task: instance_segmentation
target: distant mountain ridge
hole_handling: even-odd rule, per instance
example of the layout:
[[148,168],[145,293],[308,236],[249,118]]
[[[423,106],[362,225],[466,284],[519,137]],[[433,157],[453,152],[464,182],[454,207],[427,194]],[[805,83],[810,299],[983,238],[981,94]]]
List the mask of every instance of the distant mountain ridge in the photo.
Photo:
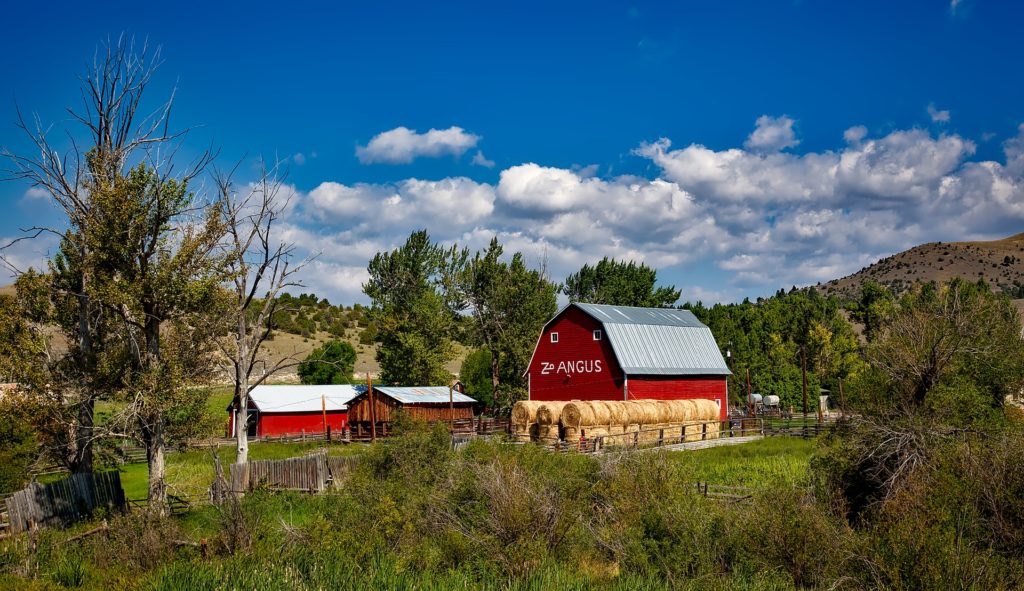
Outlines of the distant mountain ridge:
[[851,275],[815,286],[823,295],[834,295],[844,299],[857,297],[864,282],[872,280],[888,287],[901,294],[916,282],[943,282],[957,277],[974,281],[984,278],[995,290],[1004,292],[1012,298],[1024,298],[1024,232],[1004,239],[990,241],[926,243],[882,259]]

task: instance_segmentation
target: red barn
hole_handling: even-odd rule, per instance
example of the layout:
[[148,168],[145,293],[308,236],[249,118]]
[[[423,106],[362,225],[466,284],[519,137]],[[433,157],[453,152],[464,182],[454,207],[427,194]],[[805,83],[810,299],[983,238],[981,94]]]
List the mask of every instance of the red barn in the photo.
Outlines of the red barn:
[[709,328],[701,323],[690,311],[574,303],[564,308],[545,325],[528,367],[530,400],[619,400],[642,399],[709,399],[719,402],[723,421],[727,415],[727,377],[731,374]]
[[[325,420],[333,433],[340,433],[348,426],[348,405],[351,400],[366,390],[365,386],[357,385],[259,385],[251,391],[249,401],[249,415],[246,427],[249,436],[287,435],[305,433],[325,433]],[[237,415],[237,404],[233,402],[228,408],[229,416],[229,436],[234,436],[234,424],[241,423]]]

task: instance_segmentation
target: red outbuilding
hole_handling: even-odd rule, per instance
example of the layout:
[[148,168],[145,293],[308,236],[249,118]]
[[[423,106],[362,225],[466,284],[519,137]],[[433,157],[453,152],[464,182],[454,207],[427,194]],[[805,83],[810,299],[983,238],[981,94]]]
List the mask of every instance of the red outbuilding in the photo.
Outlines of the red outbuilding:
[[616,306],[575,303],[564,308],[544,326],[528,368],[530,400],[711,399],[720,404],[722,420],[727,416],[727,378],[731,374],[709,328],[687,310]]
[[[290,435],[306,433],[323,433],[328,425],[333,433],[341,433],[348,425],[348,403],[366,390],[365,386],[357,385],[262,385],[254,388],[250,393],[248,419],[245,423],[249,436],[258,437],[274,435]],[[228,407],[229,419],[228,434],[233,437],[236,424],[240,425],[236,401]]]

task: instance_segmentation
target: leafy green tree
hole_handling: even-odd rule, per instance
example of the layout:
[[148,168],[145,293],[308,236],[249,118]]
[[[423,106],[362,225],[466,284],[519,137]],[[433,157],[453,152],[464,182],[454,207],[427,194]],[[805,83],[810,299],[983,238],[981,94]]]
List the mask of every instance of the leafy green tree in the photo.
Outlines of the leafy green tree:
[[464,264],[465,255],[453,247],[447,250],[432,242],[426,229],[411,234],[403,246],[390,252],[376,254],[367,267],[371,278],[363,286],[363,292],[372,299],[371,317],[377,326],[379,346],[377,353],[382,382],[399,385],[446,384],[453,377],[445,366],[454,356],[455,351],[452,339],[457,303],[452,287],[453,270]]
[[353,375],[356,358],[356,352],[350,344],[344,341],[333,339],[314,349],[299,365],[297,372],[303,384],[346,384],[353,382]]
[[515,253],[508,262],[502,261],[503,249],[495,236],[486,251],[476,253],[458,273],[457,279],[461,295],[471,311],[473,321],[469,330],[471,339],[489,352],[491,387],[491,396],[501,409],[510,408],[517,396],[512,394],[513,389],[524,392],[526,383],[523,377],[537,337],[543,326],[555,314],[557,286],[548,281],[543,271],[526,268],[522,253]]
[[562,289],[571,302],[576,302],[643,307],[670,307],[674,305],[682,293],[673,286],[657,287],[657,271],[642,263],[638,265],[634,261],[622,262],[605,257],[593,267],[586,263],[578,272],[568,276]]
[[18,413],[9,407],[10,401],[0,401],[0,495],[5,495],[13,492],[25,486],[29,479],[29,468],[39,455],[39,443],[30,423],[22,420]]
[[850,314],[852,319],[864,326],[864,336],[869,343],[875,341],[882,325],[893,312],[895,301],[894,295],[888,288],[874,281],[869,280],[862,285],[860,297],[849,305]]
[[749,369],[752,389],[763,394],[778,394],[786,405],[802,409],[801,347],[807,356],[809,409],[816,405],[818,385],[837,391],[838,381],[852,378],[865,367],[852,326],[842,315],[838,300],[823,297],[814,290],[780,290],[774,296],[735,304],[717,304],[709,308],[699,302],[682,305],[710,327],[722,351],[731,351],[729,390],[744,402],[746,391],[746,374]]
[[867,351],[869,361],[888,378],[895,403],[916,408],[924,405],[933,390],[951,379],[967,379],[984,392],[991,408],[1001,407],[1007,395],[1016,394],[1024,383],[1024,349],[1018,312],[1006,296],[992,292],[985,281],[974,283],[956,279],[945,285],[925,284],[911,291],[902,298],[882,329],[878,340]]
[[493,393],[493,387],[491,369],[491,352],[486,349],[475,349],[468,354],[461,365],[459,377],[465,386],[466,394],[481,403],[488,408],[493,408],[495,403]]
[[[210,376],[214,366],[213,347],[226,302],[220,286],[224,276],[224,261],[216,252],[224,230],[218,208],[201,206],[188,187],[191,177],[171,178],[146,164],[139,164],[124,174],[95,175],[89,191],[95,220],[82,234],[92,254],[89,261],[96,283],[95,297],[121,326],[121,383],[117,391],[127,404],[120,418],[122,427],[132,426],[146,449],[149,472],[148,502],[152,512],[166,512],[166,448],[169,440],[188,438],[198,423],[178,412],[186,408],[202,409],[193,398],[204,395],[202,390],[190,386]],[[178,421],[168,420],[172,410]],[[109,168],[115,163],[98,164]]]
[[851,422],[819,451],[816,480],[831,494],[836,494],[852,520],[866,522],[878,517],[879,509],[895,498],[904,499],[903,493],[914,494],[914,479],[931,472],[951,449],[976,443],[962,438],[965,433],[981,434],[983,442],[1019,428],[1016,421],[1008,421],[1003,406],[1006,395],[1018,393],[1024,384],[1024,349],[1018,313],[1006,296],[993,293],[985,282],[972,283],[957,279],[945,284],[918,284],[896,302],[891,313],[884,319],[866,353],[870,367],[851,382],[851,400],[861,419]]

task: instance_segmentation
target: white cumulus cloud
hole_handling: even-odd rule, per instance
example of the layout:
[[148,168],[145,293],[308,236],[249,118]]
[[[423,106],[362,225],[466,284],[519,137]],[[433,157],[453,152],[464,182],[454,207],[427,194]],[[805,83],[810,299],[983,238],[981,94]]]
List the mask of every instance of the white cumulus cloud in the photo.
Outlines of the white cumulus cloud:
[[[426,227],[436,241],[482,249],[496,235],[509,253],[522,251],[532,265],[544,264],[554,281],[605,256],[640,261],[658,268],[661,281],[687,287],[683,297],[737,299],[769,294],[781,287],[812,284],[852,273],[879,258],[923,242],[999,237],[1019,232],[1024,222],[1024,125],[1003,144],[1004,160],[974,161],[975,143],[961,136],[911,128],[872,137],[865,126],[853,126],[844,133],[833,150],[794,152],[781,150],[790,140],[716,150],[696,143],[677,148],[666,138],[639,146],[634,152],[656,166],[655,178],[597,175],[597,167],[557,167],[528,162],[503,169],[494,185],[459,176],[433,180],[412,178],[384,184],[323,182],[307,193],[296,193],[297,208],[280,231],[301,250],[321,253],[307,283],[334,299],[366,301],[359,291],[367,262],[375,253],[400,246],[411,231]],[[773,124],[759,120],[752,137]]]
[[407,164],[420,157],[436,158],[451,155],[459,158],[467,151],[477,146],[481,137],[454,126],[447,129],[431,129],[424,134],[402,126],[379,134],[373,137],[366,146],[358,146],[355,152],[361,163]]
[[793,147],[799,144],[793,128],[795,121],[787,116],[774,117],[763,115],[756,120],[756,128],[748,137],[743,146],[749,150],[765,152],[773,152]]

